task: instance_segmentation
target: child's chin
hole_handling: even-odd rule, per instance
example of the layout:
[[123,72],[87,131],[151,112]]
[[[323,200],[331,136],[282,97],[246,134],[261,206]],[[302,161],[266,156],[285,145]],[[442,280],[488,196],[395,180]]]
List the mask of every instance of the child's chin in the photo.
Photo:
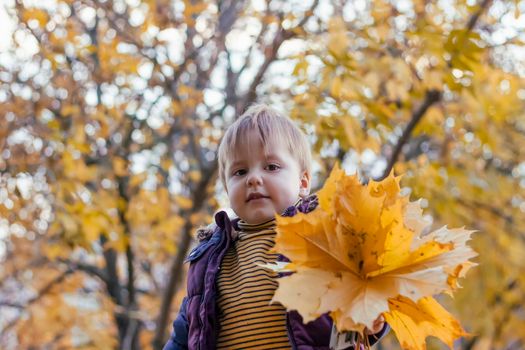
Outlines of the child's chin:
[[255,216],[251,217],[246,220],[243,220],[249,224],[254,224],[254,225],[263,223],[269,221],[274,218],[273,212],[272,214]]

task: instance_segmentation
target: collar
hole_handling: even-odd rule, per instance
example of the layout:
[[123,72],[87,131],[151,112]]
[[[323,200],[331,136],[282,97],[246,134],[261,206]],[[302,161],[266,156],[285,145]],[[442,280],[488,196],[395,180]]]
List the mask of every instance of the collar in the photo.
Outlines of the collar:
[[237,232],[239,228],[238,224],[240,220],[239,218],[230,219],[227,213],[226,212],[221,210],[222,211],[217,212],[214,217],[215,222],[219,228],[226,231],[230,236],[232,240],[236,240],[237,238]]
[[276,223],[275,217],[265,222],[257,224],[250,224],[241,220],[238,222],[238,226],[241,231],[246,232],[250,232],[259,231],[263,229],[271,228],[275,227]]

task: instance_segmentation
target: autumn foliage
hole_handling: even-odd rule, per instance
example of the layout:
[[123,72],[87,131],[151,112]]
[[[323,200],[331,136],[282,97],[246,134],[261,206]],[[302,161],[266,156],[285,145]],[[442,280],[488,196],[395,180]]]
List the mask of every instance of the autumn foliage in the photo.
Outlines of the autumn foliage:
[[[294,118],[308,133],[315,159],[314,183],[322,184],[335,163],[366,178],[379,180],[394,171],[404,175],[399,186],[421,200],[431,232],[445,224],[477,230],[470,245],[480,254],[473,269],[453,299],[446,297],[437,300],[457,317],[470,337],[455,342],[462,349],[519,349],[524,347],[525,264],[523,260],[525,223],[525,91],[523,45],[524,0],[379,1],[211,0],[76,0],[34,1],[10,0],[1,8],[0,76],[0,348],[160,349],[184,292],[184,260],[198,226],[209,223],[216,208],[227,205],[217,177],[216,148],[226,127],[254,101],[266,102]],[[378,346],[397,348],[389,337]]]

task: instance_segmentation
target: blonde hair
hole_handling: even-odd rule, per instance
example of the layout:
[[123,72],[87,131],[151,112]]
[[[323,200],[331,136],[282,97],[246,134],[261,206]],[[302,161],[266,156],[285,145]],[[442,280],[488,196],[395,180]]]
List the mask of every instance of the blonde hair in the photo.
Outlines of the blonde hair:
[[218,153],[218,157],[219,175],[222,183],[226,189],[226,178],[225,174],[228,158],[234,155],[237,148],[240,144],[247,141],[246,138],[250,131],[256,131],[263,146],[266,153],[268,144],[278,142],[283,142],[292,156],[297,160],[302,171],[306,171],[308,175],[311,175],[311,168],[312,158],[309,144],[304,133],[288,118],[281,115],[275,110],[267,105],[263,104],[257,104],[252,106],[233,123],[227,130],[219,146]]

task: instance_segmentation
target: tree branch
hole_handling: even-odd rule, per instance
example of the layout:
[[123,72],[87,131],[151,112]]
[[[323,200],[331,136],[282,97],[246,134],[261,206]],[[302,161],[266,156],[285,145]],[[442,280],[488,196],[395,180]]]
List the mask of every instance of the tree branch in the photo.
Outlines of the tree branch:
[[[21,309],[25,309],[35,302],[39,300],[49,292],[55,285],[60,283],[70,274],[74,272],[73,270],[67,269],[47,283],[43,288],[38,291],[37,295],[27,301],[24,305],[8,302],[0,302],[0,306],[4,305],[10,307],[18,308]],[[18,315],[18,316],[4,327],[0,333],[0,337],[2,336],[17,323],[21,316],[22,315]]]
[[192,196],[192,200],[194,204],[193,208],[184,216],[187,217],[185,224],[181,232],[181,240],[178,246],[178,253],[171,265],[169,277],[163,296],[159,315],[157,320],[156,331],[152,344],[154,349],[162,349],[164,342],[164,337],[167,321],[170,314],[172,300],[175,293],[177,284],[179,283],[182,277],[181,271],[185,257],[191,242],[191,231],[193,228],[193,224],[191,221],[192,214],[198,213],[203,207],[207,194],[208,188],[216,177],[217,165],[217,160],[215,160],[210,168],[202,176],[199,186]]
[[[252,54],[255,49],[258,45],[262,45],[262,40],[268,29],[269,25],[267,22],[263,21],[262,27],[253,43],[250,47],[246,56],[245,62],[238,72],[233,72],[231,62],[231,54],[227,49],[225,50],[228,58],[228,62],[227,73],[228,78],[226,84],[227,84],[227,88],[236,87],[240,77],[247,67],[251,65],[251,61]],[[267,14],[268,16],[270,12],[269,8],[269,4],[267,4],[266,16]]]
[[234,0],[236,1],[229,0],[227,1],[221,1],[219,5],[218,32],[215,36],[216,47],[211,58],[210,59],[209,66],[206,70],[201,69],[201,65],[197,65],[197,77],[195,87],[199,91],[204,89],[210,82],[210,77],[212,72],[215,68],[219,58],[220,52],[225,51],[225,40],[227,35],[231,31],[236,20],[246,1]]
[[[13,271],[12,272],[8,272],[7,277],[4,278],[0,280],[0,289],[3,288],[4,284],[8,280],[12,278],[16,279],[20,273],[24,272],[27,269],[32,267],[39,266],[44,263],[45,263],[47,259],[40,257],[39,257],[34,260],[29,261],[28,263],[21,267],[17,268]],[[12,257],[13,256],[12,252],[8,252],[6,257],[5,257],[8,262]]]
[[287,29],[288,30],[283,29],[281,25],[270,46],[266,47],[263,51],[265,54],[265,59],[258,71],[244,97],[236,107],[236,114],[239,115],[246,109],[246,107],[256,99],[256,90],[263,78],[263,77],[271,63],[275,60],[279,49],[283,42],[297,35],[298,29],[303,26],[311,18],[310,16],[318,5],[319,0],[315,0],[310,7],[305,13],[298,25],[293,28]]
[[103,254],[105,262],[105,269],[108,280],[107,288],[109,294],[116,304],[120,305],[124,305],[119,278],[116,266],[117,262],[116,263],[117,258],[116,253],[113,249],[104,248],[104,246],[107,242],[107,240],[104,236],[100,236],[100,243],[104,250]]
[[66,259],[59,259],[58,261],[66,265],[69,269],[74,270],[78,270],[86,272],[98,278],[104,282],[106,286],[110,284],[109,278],[105,272],[101,269],[93,265],[91,265]]
[[479,5],[479,9],[471,16],[468,22],[466,27],[467,31],[472,31],[477,23],[480,17],[492,2],[492,0],[483,0],[481,4]]
[[401,153],[403,146],[407,143],[411,136],[411,133],[430,107],[441,99],[441,92],[437,90],[430,90],[426,92],[425,99],[418,109],[413,112],[410,122],[407,125],[398,141],[383,173],[376,181],[380,181],[388,176]]
[[[411,136],[411,134],[415,127],[430,107],[441,99],[441,92],[437,90],[428,90],[425,95],[425,99],[419,109],[413,112],[410,122],[406,127],[402,135],[398,141],[383,173],[377,180],[381,180],[387,177],[390,173],[398,158],[401,153],[403,146],[407,143]],[[482,14],[490,4],[492,0],[483,0],[478,9],[469,19],[466,26],[467,33],[468,32],[472,31],[477,23]]]

